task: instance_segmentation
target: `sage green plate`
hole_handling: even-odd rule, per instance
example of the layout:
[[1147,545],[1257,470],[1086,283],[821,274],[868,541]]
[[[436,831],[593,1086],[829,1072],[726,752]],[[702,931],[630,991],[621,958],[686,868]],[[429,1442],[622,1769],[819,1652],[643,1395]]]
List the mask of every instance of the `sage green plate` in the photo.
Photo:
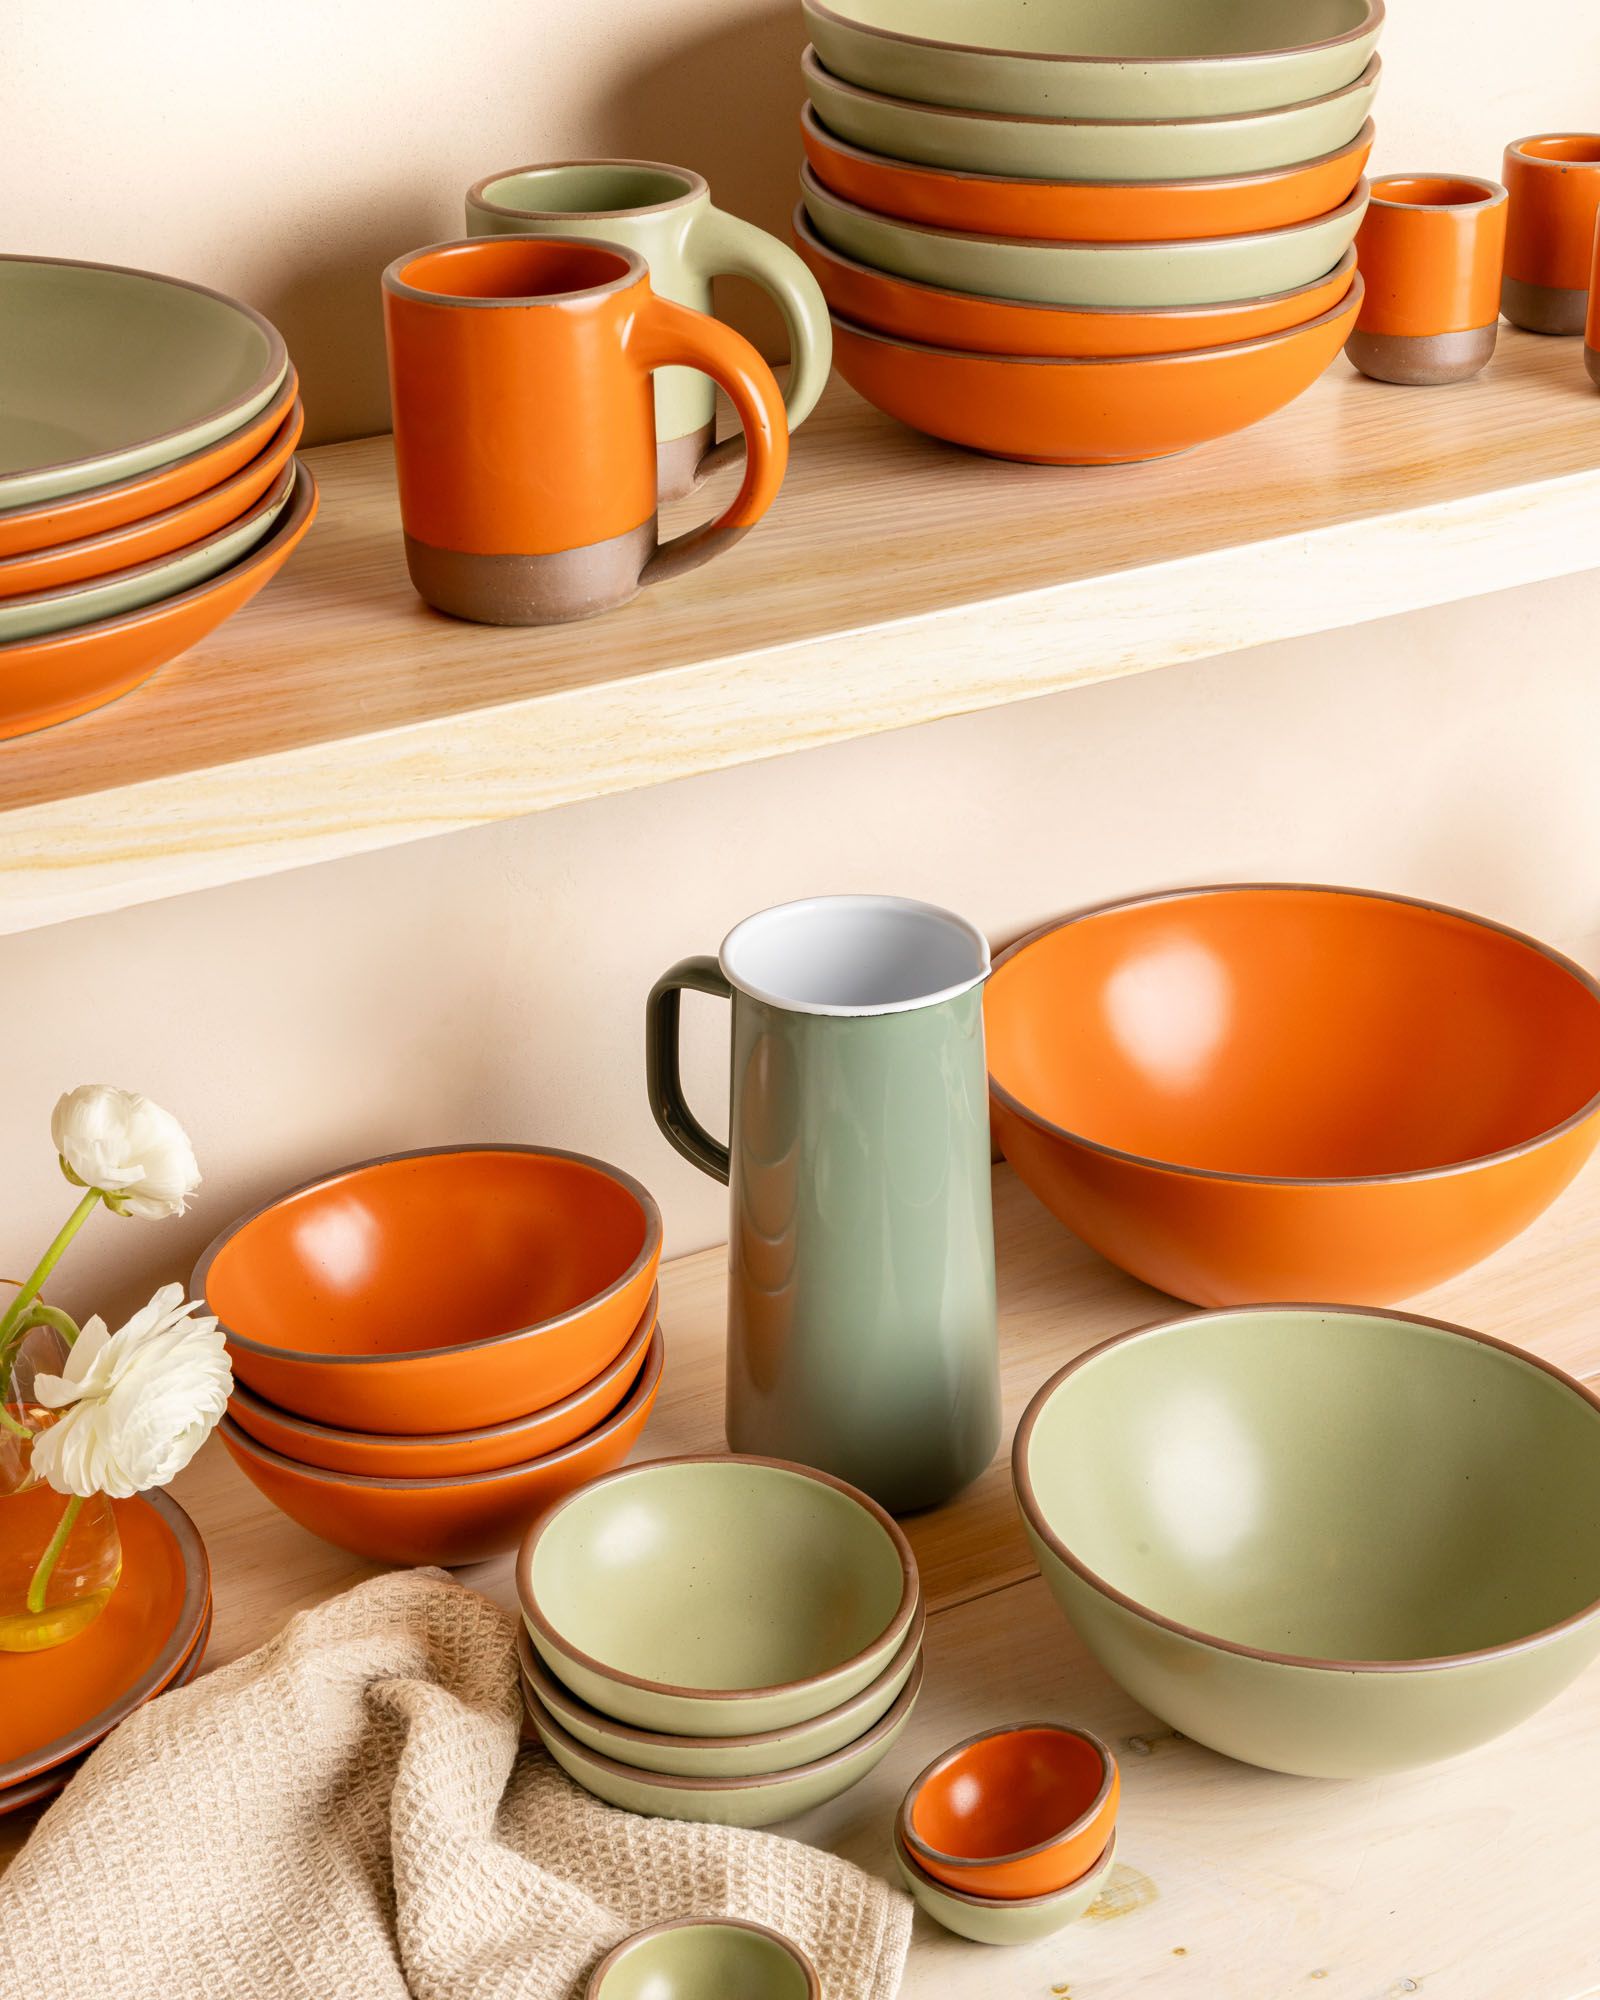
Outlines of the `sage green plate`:
[[745,1736],[810,1721],[862,1692],[890,1664],[912,1624],[920,1601],[915,1561],[903,1533],[880,1507],[841,1481],[815,1471],[766,1459],[709,1456],[663,1460],[624,1468],[569,1495],[532,1525],[519,1552],[516,1584],[531,1638],[548,1669],[589,1707],[641,1729],[693,1736]]
[[585,2000],[822,2000],[821,1984],[811,1960],[795,1942],[764,1926],[731,1918],[718,1921],[682,1920],[653,1927],[626,1939],[603,1959],[585,1988]]
[[1369,184],[1363,178],[1344,205],[1313,221],[1250,234],[1159,242],[1065,243],[985,236],[929,227],[884,216],[833,195],[806,166],[801,172],[802,198],[813,227],[835,249],[879,269],[921,283],[989,297],[1081,308],[1171,308],[1211,304],[1287,290],[1314,281],[1334,268],[1351,245],[1367,205]]
[[747,1778],[682,1778],[646,1772],[588,1750],[557,1724],[524,1683],[523,1698],[527,1713],[546,1750],[570,1778],[607,1803],[641,1814],[754,1828],[797,1816],[832,1799],[859,1782],[882,1761],[902,1734],[920,1693],[924,1668],[919,1655],[906,1686],[882,1718],[856,1741],[825,1758],[771,1776]]
[[1058,116],[1026,117],[953,109],[900,94],[866,90],[836,76],[808,48],[801,62],[807,93],[820,119],[833,133],[863,148],[910,162],[1010,177],[1073,180],[1139,181],[1214,177],[1287,167],[1348,146],[1366,121],[1376,97],[1381,66],[1375,56],[1356,80],[1335,91],[1276,109],[1199,119],[1144,117],[1098,122]]
[[954,1890],[928,1875],[906,1848],[897,1830],[894,1837],[895,1859],[907,1888],[924,1912],[949,1931],[975,1942],[1000,1945],[1017,1945],[1048,1938],[1085,1913],[1106,1886],[1115,1862],[1116,1838],[1114,1834],[1099,1860],[1077,1881],[1051,1895],[1013,1900],[982,1898]]
[[193,453],[243,424],[267,403],[287,373],[288,357],[281,336],[267,320],[237,300],[178,279],[116,266],[20,256],[0,258],[0,509],[33,505],[136,474]]
[[1384,0],[1057,0],[1042,9],[1035,0],[804,0],[805,18],[818,54],[836,75],[873,89],[933,103],[986,111],[1102,120],[1198,116],[1270,110],[1338,89],[1362,73],[1376,47],[1384,17]]
[[1307,1776],[1368,1777],[1448,1757],[1492,1739],[1538,1710],[1600,1652],[1600,1398],[1547,1364],[1480,1333],[1416,1316],[1331,1306],[1257,1306],[1170,1320],[1104,1341],[1059,1372],[1033,1397],[1015,1438],[1012,1472],[1025,1524],[1050,1589],[1094,1656],[1134,1698],[1188,1737],[1247,1762]]

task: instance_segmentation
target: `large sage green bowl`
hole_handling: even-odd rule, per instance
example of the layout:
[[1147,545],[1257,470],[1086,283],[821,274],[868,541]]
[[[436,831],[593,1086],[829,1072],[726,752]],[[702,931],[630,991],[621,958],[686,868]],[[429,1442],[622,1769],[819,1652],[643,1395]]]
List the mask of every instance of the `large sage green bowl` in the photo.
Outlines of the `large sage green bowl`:
[[638,1729],[701,1737],[746,1736],[810,1721],[862,1692],[889,1665],[913,1624],[920,1598],[915,1559],[903,1533],[883,1509],[855,1489],[821,1472],[756,1457],[706,1457],[661,1460],[622,1469],[571,1494],[531,1525],[518,1556],[517,1589],[532,1643],[550,1671],[588,1706]]
[[1018,1945],[1049,1938],[1086,1912],[1108,1884],[1115,1861],[1116,1838],[1114,1833],[1100,1857],[1086,1873],[1063,1889],[1041,1896],[1007,1900],[977,1896],[956,1890],[930,1876],[907,1849],[897,1827],[894,1837],[895,1858],[902,1878],[919,1907],[946,1930],[975,1942],[998,1945]]
[[1352,83],[1329,93],[1271,110],[1204,118],[1167,118],[1150,114],[1112,121],[1089,121],[1063,116],[1021,116],[955,109],[903,94],[869,90],[838,77],[808,48],[801,62],[810,103],[827,129],[856,145],[903,161],[1014,178],[1126,181],[1208,178],[1284,168],[1342,149],[1361,131],[1376,98],[1381,66],[1376,56]]
[[836,196],[806,166],[801,173],[802,199],[814,229],[837,251],[902,278],[971,294],[1066,307],[1164,309],[1213,304],[1283,291],[1312,282],[1334,268],[1349,249],[1368,204],[1368,184],[1364,177],[1341,207],[1306,223],[1240,235],[1151,242],[1057,242],[988,236],[929,227],[882,215]]
[[1025,1525],[1049,1587],[1091,1652],[1132,1697],[1184,1735],[1244,1762],[1311,1776],[1370,1777],[1452,1756],[1495,1738],[1541,1708],[1600,1653],[1600,1398],[1553,1367],[1490,1337],[1439,1321],[1347,1307],[1261,1305],[1162,1322],[1103,1342],[1063,1368],[1032,1399],[1015,1438],[1012,1474]]
[[787,1771],[756,1777],[692,1778],[650,1773],[587,1749],[555,1721],[524,1682],[523,1699],[530,1720],[548,1753],[569,1777],[605,1802],[639,1814],[752,1828],[798,1816],[838,1796],[864,1778],[883,1760],[902,1734],[922,1688],[923,1662],[919,1655],[903,1691],[876,1724],[848,1746],[825,1757]]
[[623,1941],[600,1962],[585,1989],[585,2000],[823,2000],[821,1984],[812,1962],[796,1943],[768,1927],[727,1917],[721,1920],[686,1919],[654,1926]]
[[875,90],[964,109],[1096,120],[1214,115],[1269,110],[1336,90],[1361,74],[1376,48],[1384,17],[1384,0],[1057,0],[1042,8],[1034,0],[803,0],[813,46],[835,75]]

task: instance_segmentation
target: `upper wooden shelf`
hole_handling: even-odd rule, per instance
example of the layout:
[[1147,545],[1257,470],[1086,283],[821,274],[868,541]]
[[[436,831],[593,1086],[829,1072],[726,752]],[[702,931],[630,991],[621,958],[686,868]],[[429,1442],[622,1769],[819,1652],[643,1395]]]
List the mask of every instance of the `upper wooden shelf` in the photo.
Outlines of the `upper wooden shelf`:
[[[154,681],[97,716],[0,747],[0,933],[18,930],[697,773],[1600,566],[1600,406],[1574,343],[1503,330],[1495,363],[1476,384],[1429,393],[1380,387],[1338,362],[1303,399],[1262,426],[1194,454],[1144,466],[1071,472],[988,462],[909,433],[836,383],[796,441],[788,483],[771,517],[728,557],[590,623],[536,631],[480,628],[432,614],[412,593],[404,567],[387,439],[311,450],[323,511],[304,549],[256,603]],[[710,512],[721,483],[673,513]]]

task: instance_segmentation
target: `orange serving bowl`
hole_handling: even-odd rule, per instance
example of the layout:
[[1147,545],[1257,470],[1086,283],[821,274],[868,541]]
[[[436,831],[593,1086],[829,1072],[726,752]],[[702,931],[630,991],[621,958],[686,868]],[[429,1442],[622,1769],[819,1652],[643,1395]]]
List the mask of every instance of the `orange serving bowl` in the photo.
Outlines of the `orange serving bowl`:
[[194,1272],[193,1288],[225,1327],[237,1379],[282,1409],[340,1429],[420,1436],[503,1424],[570,1397],[611,1366],[636,1328],[655,1284],[662,1235],[659,1211],[646,1189],[620,1170],[587,1156],[527,1146],[484,1145],[430,1149],[367,1161],[308,1183],[242,1217],[211,1244]]
[[462,1475],[412,1479],[374,1478],[307,1467],[254,1441],[230,1418],[223,1419],[219,1430],[229,1454],[264,1497],[311,1533],[371,1560],[402,1565],[437,1564],[448,1567],[484,1559],[516,1544],[536,1517],[571,1491],[619,1465],[641,1434],[658,1392],[665,1349],[657,1327],[642,1371],[625,1401],[599,1425],[563,1447],[509,1468]]
[[995,356],[904,341],[833,316],[835,365],[852,387],[881,410],[918,430],[994,456],[1061,465],[1109,464],[1167,456],[1249,425],[1275,412],[1306,389],[1342,349],[1361,305],[1362,282],[1358,273],[1344,302],[1302,326],[1244,343],[1167,355],[1072,359]]
[[568,1396],[526,1416],[475,1430],[419,1436],[388,1436],[318,1424],[282,1410],[236,1383],[228,1410],[240,1429],[254,1442],[308,1467],[386,1478],[432,1478],[508,1468],[559,1449],[600,1424],[628,1394],[644,1366],[657,1325],[658,1291],[652,1291],[640,1320],[617,1358],[590,1382]]
[[863,149],[832,134],[808,104],[801,115],[803,146],[814,173],[836,194],[878,213],[937,227],[1011,237],[1067,241],[1179,240],[1250,232],[1305,222],[1342,206],[1360,180],[1372,147],[1375,128],[1370,118],[1352,142],[1331,153],[1284,168],[1218,178],[1130,183],[1018,179],[926,166]]
[[1114,1835],[1120,1796],[1120,1775],[1113,1755],[1100,1739],[1087,1732],[1047,1723],[1022,1725],[972,1736],[928,1765],[906,1792],[898,1822],[900,1838],[922,1868],[940,1882],[971,1895],[1008,1901],[1053,1894],[1068,1887],[1095,1865]]
[[791,222],[795,243],[835,314],[870,330],[939,346],[1012,357],[1098,358],[1179,352],[1249,340],[1301,326],[1339,304],[1351,292],[1357,256],[1352,248],[1326,276],[1286,292],[1224,304],[1164,309],[1060,307],[944,290],[879,270],[837,251],[817,234],[799,203]]
[[1092,1247],[1145,1282],[1205,1307],[1301,1299],[1386,1304],[1446,1280],[1517,1235],[1569,1183],[1600,1137],[1600,984],[1568,960],[1516,931],[1443,906],[1363,890],[1248,883],[1177,891],[1102,906],[1052,923],[999,958],[985,1001],[993,1123],[1007,1157],[1036,1196]]

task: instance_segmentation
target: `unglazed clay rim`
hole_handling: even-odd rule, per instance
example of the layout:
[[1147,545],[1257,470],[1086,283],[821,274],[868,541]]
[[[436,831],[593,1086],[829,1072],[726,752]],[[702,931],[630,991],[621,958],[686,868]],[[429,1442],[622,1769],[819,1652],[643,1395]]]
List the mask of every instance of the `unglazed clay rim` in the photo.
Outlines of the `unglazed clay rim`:
[[1087,1870],[1064,1888],[1033,1897],[1015,1898],[986,1897],[958,1889],[931,1875],[905,1845],[896,1824],[895,1845],[900,1858],[921,1883],[936,1895],[975,1909],[998,1913],[1040,1911],[1077,1894],[1109,1875],[1115,1860],[1117,1833],[1113,1830],[1103,1851]]
[[[542,161],[495,172],[479,180],[467,191],[467,205],[482,212],[541,224],[579,217],[610,220],[667,213],[710,197],[706,179],[691,169],[664,162],[629,158],[595,158]],[[600,167],[604,168],[640,169],[684,182],[683,193],[663,200],[615,209],[560,210],[528,208],[491,199],[488,189],[524,175]]]
[[[1508,191],[1502,183],[1473,175],[1442,170],[1434,171],[1414,170],[1391,172],[1369,178],[1369,205],[1418,213],[1436,213],[1447,216],[1487,214],[1508,201]],[[1379,191],[1386,184],[1419,180],[1435,180],[1478,189],[1484,198],[1469,202],[1410,202],[1396,199]]]
[[[898,1808],[896,1827],[903,1844],[915,1857],[925,1857],[956,1867],[971,1869],[993,1868],[1045,1854],[1088,1830],[1106,1806],[1116,1774],[1115,1760],[1107,1744],[1093,1732],[1070,1725],[1035,1720],[980,1731],[954,1745],[932,1760],[909,1785]],[[1088,1744],[1099,1758],[1101,1781],[1091,1802],[1053,1835],[1028,1847],[996,1855],[978,1856],[951,1853],[934,1847],[917,1834],[913,1821],[914,1806],[927,1784],[967,1752],[980,1745],[1010,1735],[1037,1733],[1073,1737]],[[1076,1887],[1079,1877],[1062,1889]],[[1014,1898],[995,1898],[1009,1903]]]
[[311,1178],[254,1206],[229,1224],[206,1248],[192,1271],[190,1291],[204,1299],[205,1284],[214,1261],[235,1236],[274,1207],[371,1169],[414,1159],[483,1154],[509,1154],[562,1160],[595,1170],[624,1189],[639,1205],[646,1223],[643,1246],[624,1271],[605,1288],[566,1311],[524,1327],[470,1341],[421,1350],[400,1350],[378,1354],[336,1355],[270,1345],[239,1333],[218,1319],[227,1340],[253,1353],[298,1363],[349,1366],[421,1361],[473,1352],[573,1323],[632,1283],[643,1269],[659,1259],[663,1223],[657,1203],[644,1186],[623,1170],[595,1157],[561,1149],[520,1144],[487,1142],[412,1149],[366,1159]]
[[[1145,1156],[1093,1140],[1040,1116],[1001,1084],[990,1069],[989,1090],[1006,1108],[1033,1127],[1098,1155],[1157,1172],[1204,1180],[1265,1187],[1347,1188],[1410,1183],[1448,1177],[1502,1163],[1538,1149],[1586,1122],[1600,1107],[1600,1090],[1557,1124],[1514,1145],[1461,1161],[1383,1174],[1339,1176],[1276,1176],[1200,1167]],[[1054,931],[1101,916],[1157,904],[1222,895],[1280,893],[1338,895],[1429,911],[1504,937],[1532,951],[1576,980],[1600,1007],[1600,982],[1573,960],[1512,927],[1433,900],[1341,885],[1261,881],[1204,885],[1154,892],[1095,905],[1039,926],[1006,948],[995,961],[996,972],[1015,956]]]
[[685,1918],[650,1926],[631,1935],[609,1951],[594,1970],[585,1989],[584,2000],[604,2000],[604,1982],[623,1959],[637,1948],[663,1935],[684,1930],[738,1930],[757,1936],[780,1948],[803,1974],[807,1983],[807,2000],[822,2000],[822,1988],[814,1964],[798,1943],[771,1927],[746,1919],[727,1916],[718,1918]]
[[154,1490],[135,1496],[137,1502],[153,1508],[175,1540],[185,1578],[170,1633],[151,1665],[107,1706],[76,1728],[23,1756],[0,1763],[0,1791],[23,1783],[95,1745],[125,1718],[168,1686],[191,1656],[212,1601],[209,1557],[202,1539],[186,1511],[164,1491]]
[[[750,1455],[702,1453],[644,1461],[612,1471],[565,1496],[531,1523],[518,1550],[514,1571],[518,1598],[527,1624],[559,1653],[604,1680],[651,1693],[694,1701],[750,1701],[821,1687],[856,1670],[889,1640],[891,1654],[897,1652],[920,1604],[920,1587],[916,1560],[907,1537],[892,1517],[867,1494],[826,1472],[781,1459]],[[856,1653],[821,1672],[788,1683],[730,1689],[681,1687],[624,1672],[569,1643],[540,1610],[533,1588],[533,1565],[540,1540],[563,1511],[608,1485],[670,1467],[674,1469],[692,1465],[770,1469],[830,1488],[852,1501],[885,1531],[900,1561],[903,1585],[900,1601],[884,1628]]]
[[[566,235],[543,237],[531,231],[505,238],[466,237],[442,241],[412,249],[391,262],[382,275],[382,288],[392,296],[447,309],[524,309],[579,300],[594,300],[623,291],[647,276],[647,264],[635,251],[597,237]],[[612,279],[555,292],[481,297],[433,291],[407,283],[402,272],[417,261],[445,251],[474,249],[486,252],[508,240],[546,243],[561,248],[579,247],[604,252],[627,266]]]
[[[1600,172],[1600,133],[1569,129],[1526,135],[1510,142],[1506,150],[1527,165],[1538,168],[1570,171],[1574,168],[1591,172]],[[1585,140],[1593,143],[1598,157],[1588,160],[1563,159],[1553,156],[1530,153],[1522,150],[1530,145],[1548,142],[1555,140]]]
[[1049,1402],[1070,1376],[1126,1343],[1174,1332],[1202,1321],[1287,1314],[1356,1318],[1372,1322],[1397,1322],[1441,1332],[1489,1348],[1514,1361],[1544,1373],[1600,1413],[1600,1394],[1541,1357],[1480,1331],[1432,1317],[1392,1310],[1310,1302],[1282,1302],[1238,1306],[1164,1318],[1110,1337],[1092,1346],[1053,1374],[1032,1396],[1015,1434],[1012,1452],[1013,1485],[1026,1523],[1055,1556],[1099,1594],[1154,1627],[1216,1651],[1275,1665],[1317,1672],[1386,1674],[1434,1671],[1491,1662],[1534,1649],[1592,1620],[1600,1610],[1600,1598],[1555,1624],[1493,1646],[1452,1654],[1400,1660],[1327,1659],[1278,1653],[1207,1633],[1160,1613],[1117,1589],[1075,1556],[1046,1521],[1034,1490],[1028,1458],[1033,1431]]
[[[873,1018],[918,1011],[948,1002],[982,985],[992,973],[992,956],[988,938],[971,921],[944,907],[910,898],[866,893],[801,897],[748,915],[728,931],[718,950],[718,967],[732,988],[747,997],[786,1013],[841,1019]],[[979,962],[979,969],[966,978],[907,1000],[873,1005],[850,1005],[798,1001],[735,976],[728,963],[728,953],[739,935],[786,913],[822,905],[877,905],[939,919],[951,929],[963,933]]]
[[873,1726],[851,1742],[821,1758],[781,1772],[740,1777],[682,1777],[646,1771],[587,1748],[561,1726],[525,1684],[521,1694],[536,1729],[548,1729],[564,1751],[578,1761],[650,1790],[718,1796],[792,1785],[838,1768],[877,1746],[902,1728],[921,1692],[926,1664],[919,1654],[906,1683],[893,1704]]
[[441,1495],[454,1490],[483,1488],[499,1482],[512,1482],[554,1468],[589,1450],[623,1428],[653,1401],[664,1368],[664,1341],[658,1324],[653,1330],[644,1365],[628,1396],[603,1420],[567,1444],[511,1466],[463,1474],[400,1477],[341,1472],[308,1465],[255,1440],[226,1413],[218,1425],[226,1440],[247,1458],[291,1473],[304,1482],[341,1489],[354,1488],[369,1492]]

